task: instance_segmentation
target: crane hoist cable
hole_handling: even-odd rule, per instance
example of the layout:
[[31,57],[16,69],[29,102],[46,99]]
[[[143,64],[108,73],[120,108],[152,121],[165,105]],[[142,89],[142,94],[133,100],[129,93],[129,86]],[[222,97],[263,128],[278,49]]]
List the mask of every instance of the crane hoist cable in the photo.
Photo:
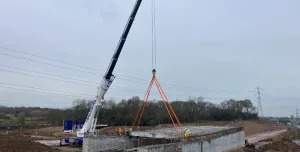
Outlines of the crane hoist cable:
[[152,29],[152,69],[156,69],[156,29],[155,24],[156,24],[155,20],[156,20],[155,4],[155,0],[152,0],[152,5],[151,9],[152,15],[152,27],[151,25]]
[[[153,75],[147,90],[146,94],[142,103],[139,107],[134,121],[132,125],[132,129],[135,125],[138,126],[139,126],[142,116],[144,112],[145,106],[146,108],[146,103],[148,100],[153,84],[153,82],[156,86],[162,99],[169,116],[175,129],[178,131],[176,124],[177,121],[177,123],[181,129],[182,132],[183,130],[182,126],[181,124],[170,103],[166,96],[157,79],[155,75],[156,73],[156,40],[155,17],[155,0],[152,0],[152,70],[153,68],[152,73]],[[176,121],[176,122],[174,121],[175,119]]]

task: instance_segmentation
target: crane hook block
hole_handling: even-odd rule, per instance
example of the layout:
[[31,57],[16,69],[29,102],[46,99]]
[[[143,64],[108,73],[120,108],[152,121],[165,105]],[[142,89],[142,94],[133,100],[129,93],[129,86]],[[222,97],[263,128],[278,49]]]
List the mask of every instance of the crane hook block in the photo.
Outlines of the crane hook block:
[[156,70],[154,68],[152,71],[153,76],[154,75],[156,74]]

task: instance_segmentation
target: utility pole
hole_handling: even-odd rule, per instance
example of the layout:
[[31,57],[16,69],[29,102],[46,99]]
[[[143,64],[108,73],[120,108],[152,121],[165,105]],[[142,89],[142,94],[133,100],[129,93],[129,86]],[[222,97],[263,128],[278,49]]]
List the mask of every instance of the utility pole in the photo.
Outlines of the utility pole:
[[258,104],[257,102],[258,106],[257,104],[258,111],[258,115],[261,117],[263,117],[263,111],[261,103],[261,88],[258,87],[256,88],[257,92],[257,100]]

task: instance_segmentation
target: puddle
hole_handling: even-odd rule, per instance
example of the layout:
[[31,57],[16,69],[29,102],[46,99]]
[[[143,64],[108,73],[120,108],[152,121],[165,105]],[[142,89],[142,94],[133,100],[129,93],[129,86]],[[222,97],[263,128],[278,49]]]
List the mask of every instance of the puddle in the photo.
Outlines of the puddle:
[[55,137],[41,136],[33,135],[29,137],[35,138],[46,139],[50,140],[51,139],[55,139]]
[[34,141],[48,146],[54,147],[55,146],[59,146],[60,142],[60,140],[36,140]]
[[256,149],[269,143],[272,143],[270,142],[258,142],[254,144]]
[[293,141],[293,142],[300,146],[300,139],[296,139],[291,141]]
[[[258,142],[253,145],[255,145],[255,149],[257,149],[262,146],[266,145],[267,144],[272,142]],[[293,141],[293,142],[300,146],[300,139],[296,139],[291,141]]]

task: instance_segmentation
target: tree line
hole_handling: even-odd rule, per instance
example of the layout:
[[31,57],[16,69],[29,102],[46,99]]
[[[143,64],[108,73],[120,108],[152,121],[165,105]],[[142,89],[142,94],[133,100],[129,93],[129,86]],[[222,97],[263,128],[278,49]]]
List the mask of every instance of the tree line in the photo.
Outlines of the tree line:
[[[221,121],[242,120],[257,119],[258,117],[256,109],[250,99],[240,100],[226,100],[217,105],[207,101],[204,101],[200,99],[190,99],[186,101],[172,101],[171,105],[178,118],[181,123],[187,123],[203,121]],[[8,114],[13,115],[17,118],[19,124],[24,125],[31,123],[31,125],[36,125],[40,123],[47,123],[51,125],[62,125],[64,120],[85,120],[90,109],[92,102],[91,100],[81,99],[76,99],[71,107],[62,109],[45,108],[35,107],[0,107],[0,116],[4,119],[9,119]],[[98,118],[98,123],[104,124],[121,126],[126,125],[130,125],[133,123],[139,107],[143,101],[139,97],[135,96],[127,100],[124,99],[118,102],[111,100],[101,102],[101,106]],[[155,125],[172,123],[166,109],[163,101],[147,101],[147,102],[140,125],[151,126]],[[1,117],[0,119],[0,127],[1,125]],[[29,119],[34,118],[36,119]],[[28,121],[33,120],[35,121]]]
[[[186,123],[197,122],[205,120],[210,121],[219,121],[242,120],[257,119],[258,117],[256,109],[250,99],[240,100],[226,100],[219,104],[214,104],[210,102],[190,99],[186,101],[174,101],[170,103],[175,112],[178,118],[181,123]],[[110,125],[131,125],[133,122],[137,113],[138,109],[142,102],[140,98],[135,96],[130,99],[121,101],[117,103],[111,100],[101,103],[100,112],[98,118],[98,122],[103,123]],[[154,125],[172,123],[169,116],[164,104],[163,101],[147,101],[147,103],[141,120],[140,125],[152,126]],[[82,100],[75,100],[72,108],[75,112],[74,117],[81,118],[85,119],[90,107],[92,101]]]

